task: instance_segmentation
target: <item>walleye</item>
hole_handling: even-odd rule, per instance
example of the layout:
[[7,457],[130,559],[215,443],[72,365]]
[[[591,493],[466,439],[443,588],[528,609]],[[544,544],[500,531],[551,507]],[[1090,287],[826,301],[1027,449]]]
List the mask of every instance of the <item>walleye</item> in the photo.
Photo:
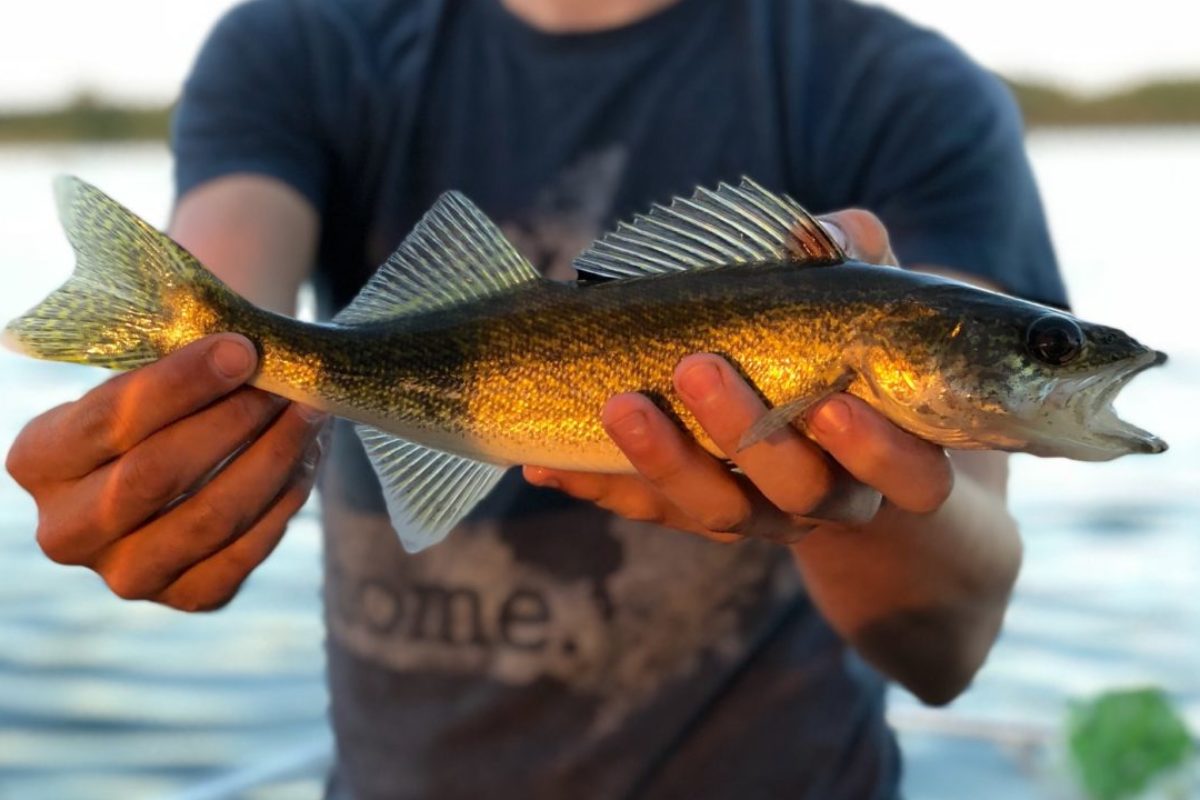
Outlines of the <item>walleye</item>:
[[1164,441],[1117,418],[1111,399],[1139,372],[1167,358],[1115,329],[1084,322],[1055,309],[929,275],[853,262],[801,206],[746,179],[658,206],[604,236],[575,261],[581,272],[599,279],[563,283],[543,279],[471,202],[454,192],[443,195],[349,306],[327,324],[305,323],[257,308],[231,291],[181,247],[92,186],[69,177],[55,184],[60,217],[78,260],[70,280],[4,330],[7,343],[33,357],[127,369],[147,364],[207,334],[228,330],[247,335],[260,351],[260,367],[251,384],[353,421],[385,492],[391,521],[410,552],[435,544],[493,487],[508,466],[527,463],[575,470],[632,471],[600,425],[600,409],[619,392],[643,391],[716,456],[722,456],[671,388],[673,367],[687,354],[710,351],[727,357],[773,408],[740,443],[746,447],[799,418],[814,403],[836,391],[850,391],[917,436],[951,448],[994,449],[1095,461],[1166,450]]

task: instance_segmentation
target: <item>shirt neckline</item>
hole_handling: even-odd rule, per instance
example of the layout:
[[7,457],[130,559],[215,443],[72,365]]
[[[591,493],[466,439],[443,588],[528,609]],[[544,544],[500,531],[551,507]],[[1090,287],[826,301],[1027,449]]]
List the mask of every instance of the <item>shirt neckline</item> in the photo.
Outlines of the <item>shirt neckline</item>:
[[509,10],[501,0],[481,0],[492,20],[504,34],[519,40],[527,47],[552,51],[572,51],[606,49],[654,37],[661,28],[676,24],[677,20],[691,13],[694,7],[702,4],[706,0],[678,0],[645,16],[619,26],[588,31],[558,33],[540,29]]

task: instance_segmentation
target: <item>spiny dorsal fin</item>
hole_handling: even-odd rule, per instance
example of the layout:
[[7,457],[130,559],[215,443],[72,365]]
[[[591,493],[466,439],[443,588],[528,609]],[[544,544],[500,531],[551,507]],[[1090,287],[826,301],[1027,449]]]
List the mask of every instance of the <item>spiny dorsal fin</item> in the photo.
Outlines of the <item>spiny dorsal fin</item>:
[[655,204],[649,214],[636,216],[632,223],[621,223],[573,262],[577,270],[601,277],[624,278],[711,267],[764,263],[789,263],[806,266],[823,266],[845,262],[846,256],[815,219],[790,197],[772,193],[745,177],[737,187],[722,183],[715,192],[700,187],[690,199],[675,198],[668,207]]
[[406,551],[416,553],[440,541],[491,490],[504,474],[505,468],[428,448],[365,425],[357,425],[356,429],[383,489],[390,520]]
[[379,269],[350,304],[333,319],[339,324],[352,325],[392,318],[412,313],[445,308],[500,293],[540,278],[533,266],[517,252],[494,223],[469,200],[458,192],[447,192],[440,197],[399,247]]

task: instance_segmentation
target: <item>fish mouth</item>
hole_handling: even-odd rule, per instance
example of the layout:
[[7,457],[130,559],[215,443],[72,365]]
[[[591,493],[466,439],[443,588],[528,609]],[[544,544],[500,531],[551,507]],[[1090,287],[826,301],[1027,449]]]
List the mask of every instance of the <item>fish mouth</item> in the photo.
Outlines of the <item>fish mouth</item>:
[[1113,404],[1120,391],[1140,373],[1167,361],[1167,355],[1161,351],[1149,350],[1114,368],[1110,367],[1082,378],[1061,381],[1045,400],[1051,405],[1060,405],[1082,424],[1081,436],[1059,439],[1054,453],[1079,460],[1098,461],[1108,460],[1130,453],[1160,454],[1168,449],[1167,443],[1157,436],[1119,418]]

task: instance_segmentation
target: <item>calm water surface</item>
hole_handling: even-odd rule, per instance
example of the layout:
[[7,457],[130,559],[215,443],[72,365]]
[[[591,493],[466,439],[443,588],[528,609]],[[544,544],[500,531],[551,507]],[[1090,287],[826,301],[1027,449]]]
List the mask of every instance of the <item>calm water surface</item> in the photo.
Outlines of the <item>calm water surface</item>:
[[[1026,563],[1002,639],[973,689],[946,711],[928,712],[898,689],[891,704],[907,755],[909,797],[956,800],[969,785],[974,799],[1057,796],[1043,782],[1058,769],[1037,743],[1060,722],[1068,698],[1118,686],[1149,683],[1167,687],[1200,731],[1200,423],[1200,339],[1196,332],[1195,187],[1200,186],[1200,129],[1166,131],[1043,132],[1032,137],[1031,147],[1075,309],[1083,316],[1118,325],[1172,356],[1168,368],[1141,376],[1122,396],[1121,413],[1169,440],[1169,453],[1097,465],[1014,457],[1011,495],[1026,541]],[[115,600],[89,571],[53,566],[34,545],[35,509],[6,473],[0,479],[0,799],[172,797],[224,775],[324,749],[327,739],[321,652],[319,539],[310,505],[232,606],[216,615],[195,617]],[[168,154],[156,146],[0,149],[0,321],[23,311],[65,278],[73,261],[56,223],[49,187],[51,175],[70,171],[94,182],[157,225],[164,225],[170,187]],[[0,449],[6,450],[22,423],[41,410],[74,397],[104,377],[98,370],[28,361],[0,352]],[[316,797],[320,782],[304,778],[273,782],[255,797]]]

